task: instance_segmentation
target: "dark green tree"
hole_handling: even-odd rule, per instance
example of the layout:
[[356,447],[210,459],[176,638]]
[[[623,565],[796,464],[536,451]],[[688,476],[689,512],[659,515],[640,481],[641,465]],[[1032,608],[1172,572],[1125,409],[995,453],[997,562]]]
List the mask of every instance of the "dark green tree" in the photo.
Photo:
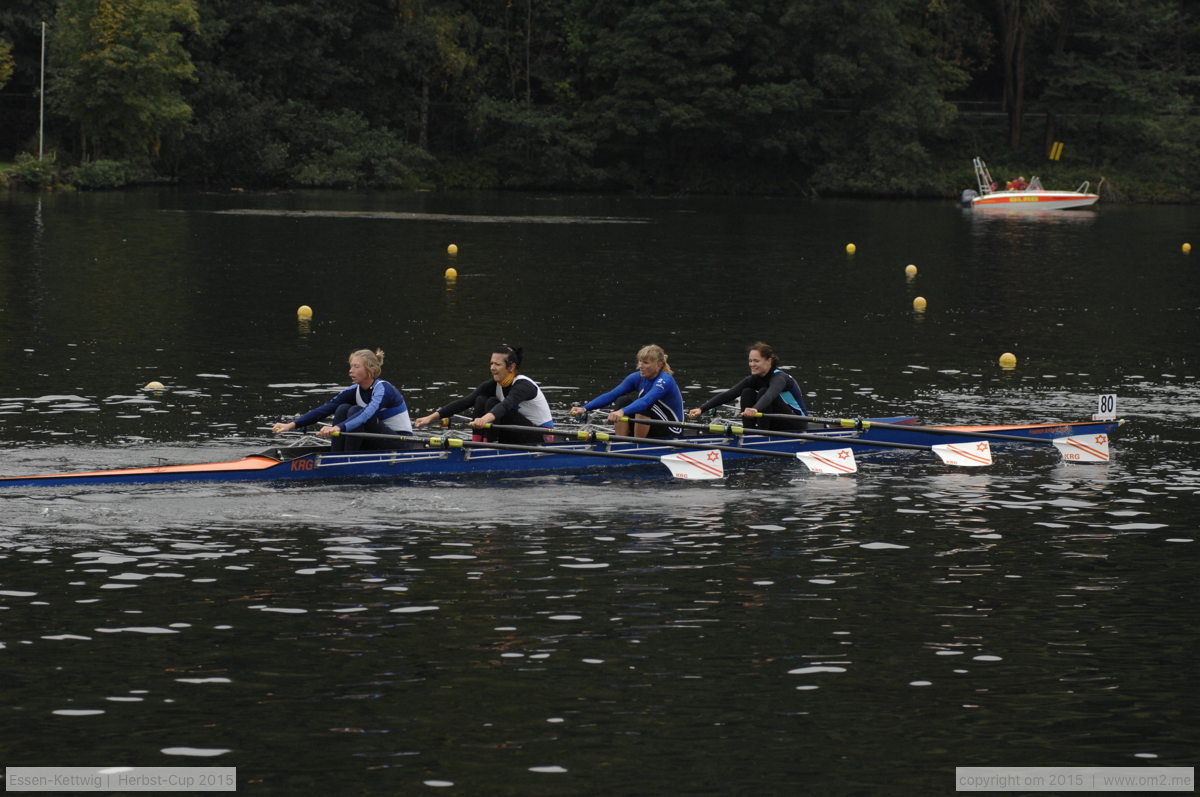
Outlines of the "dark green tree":
[[[51,0],[3,0],[0,4],[0,38],[11,45],[11,72],[7,81],[0,83],[0,157],[29,148],[34,140],[38,127],[38,95],[40,79],[41,41],[41,22],[52,20],[55,3]],[[50,124],[46,133],[52,133],[54,128]]]
[[1200,123],[1195,114],[1200,81],[1197,59],[1197,24],[1200,9],[1170,0],[1141,0],[1136,4],[1115,0],[1086,0],[1075,9],[1073,30],[1063,51],[1048,64],[1054,75],[1042,94],[1042,103],[1069,117],[1067,130],[1086,145],[1093,164],[1103,168],[1122,167],[1186,182],[1191,164],[1200,153]]
[[579,75],[575,85],[579,103],[578,118],[597,143],[599,164],[622,184],[648,190],[727,190],[739,183],[757,184],[768,175],[776,187],[797,177],[804,152],[804,116],[816,96],[812,84],[800,71],[796,53],[803,50],[803,14],[793,13],[793,3],[764,0],[732,5],[718,0],[654,0],[636,5],[575,3],[581,22],[571,34],[579,49]]
[[10,42],[0,39],[0,90],[4,87],[11,78],[14,70],[15,63],[12,56],[12,46]]
[[1003,103],[1009,119],[1009,148],[1014,152],[1020,149],[1023,135],[1027,95],[1026,88],[1029,72],[1027,56],[1033,40],[1033,49],[1040,51],[1044,49],[1044,38],[1055,22],[1066,10],[1053,0],[996,0],[996,6],[1003,77]]
[[187,99],[197,110],[182,146],[172,159],[183,178],[255,185],[372,186],[410,186],[427,180],[432,164],[426,153],[412,143],[421,135],[419,73],[425,44],[404,21],[391,0],[372,0],[348,5],[334,0],[266,0],[249,4],[239,0],[200,0],[202,24],[187,44],[195,56],[198,81],[187,89]]
[[951,60],[924,13],[926,4],[907,0],[888,0],[864,5],[848,0],[827,0],[809,7],[812,80],[821,93],[822,113],[814,125],[819,165],[813,179],[816,186],[860,193],[896,193],[931,192],[938,189],[931,176],[936,173],[933,151],[943,143],[957,110],[944,98],[949,91],[965,86],[968,75]]
[[163,137],[181,134],[192,112],[179,91],[182,84],[192,79],[194,70],[189,54],[182,45],[182,31],[195,29],[199,21],[193,0],[62,0],[56,16],[52,55],[53,74],[51,100],[58,111],[78,125],[80,133],[80,158],[86,161],[92,156],[121,158],[157,154]]

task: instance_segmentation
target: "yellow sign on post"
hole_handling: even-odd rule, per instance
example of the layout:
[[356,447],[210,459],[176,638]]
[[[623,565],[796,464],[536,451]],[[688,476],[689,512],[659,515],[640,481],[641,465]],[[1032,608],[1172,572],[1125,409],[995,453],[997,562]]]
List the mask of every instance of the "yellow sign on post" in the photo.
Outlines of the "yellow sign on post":
[[1064,146],[1063,142],[1056,141],[1052,143],[1049,154],[1049,159],[1056,161],[1060,160]]

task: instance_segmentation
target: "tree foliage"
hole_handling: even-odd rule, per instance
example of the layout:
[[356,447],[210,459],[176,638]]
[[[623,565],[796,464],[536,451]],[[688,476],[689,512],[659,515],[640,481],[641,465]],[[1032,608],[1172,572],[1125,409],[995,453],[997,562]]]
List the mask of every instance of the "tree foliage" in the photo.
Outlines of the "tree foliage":
[[537,187],[653,191],[957,195],[974,154],[1036,166],[1054,139],[1068,142],[1066,169],[1126,170],[1171,185],[1177,197],[1200,188],[1183,166],[1200,156],[1196,101],[1200,88],[1200,4],[1170,0],[661,0],[357,0],[7,0],[0,9],[0,37],[13,42],[11,85],[0,93],[0,152],[15,151],[29,134],[29,99],[35,97],[38,20],[53,15],[51,124],[68,159],[155,157],[157,171],[188,180],[240,185]]
[[11,78],[14,70],[15,63],[12,56],[12,46],[10,42],[0,39],[0,90],[4,87]]
[[1078,136],[1087,141],[1094,163],[1107,167],[1123,162],[1142,171],[1182,177],[1186,162],[1195,156],[1195,144],[1200,127],[1195,114],[1200,77],[1195,70],[1195,51],[1181,35],[1187,30],[1181,4],[1164,0],[1139,3],[1136,9],[1118,0],[1088,0],[1077,9],[1069,48],[1051,62],[1060,78],[1046,88],[1043,101],[1086,121],[1075,126]]
[[83,156],[105,154],[124,156],[156,153],[164,135],[180,134],[191,117],[191,108],[183,99],[180,86],[193,77],[194,68],[188,51],[182,46],[182,31],[194,29],[198,23],[194,0],[61,0],[56,17],[52,101],[56,109],[79,126],[82,136],[91,143],[81,148]]

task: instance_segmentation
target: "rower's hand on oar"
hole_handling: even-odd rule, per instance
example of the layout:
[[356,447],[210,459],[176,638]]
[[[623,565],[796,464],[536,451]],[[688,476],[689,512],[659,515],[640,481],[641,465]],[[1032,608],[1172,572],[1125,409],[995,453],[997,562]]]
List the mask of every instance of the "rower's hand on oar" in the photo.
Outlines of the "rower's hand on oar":
[[759,417],[760,414],[758,410],[757,410],[752,407],[748,407],[742,411],[741,416],[747,418],[752,418]]
[[687,414],[689,418],[696,418],[700,416],[703,411],[699,408],[694,408],[689,410]]
[[277,423],[272,428],[272,433],[277,435],[281,433],[294,430],[297,425],[293,422],[288,422],[286,423]]
[[626,416],[622,410],[616,410],[607,415],[607,421],[610,423],[615,424],[623,419]]
[[495,422],[496,418],[490,411],[483,416],[471,420],[469,425],[477,429],[484,429],[490,424]]
[[428,415],[413,420],[413,426],[418,429],[422,428],[431,423],[439,419],[439,414],[435,412]]
[[577,406],[572,406],[569,412],[570,416],[575,417],[581,415],[586,415],[588,411],[582,406],[576,405]]
[[339,426],[334,425],[330,425],[328,426],[323,426],[316,431],[316,436],[321,437],[330,437],[340,432]]

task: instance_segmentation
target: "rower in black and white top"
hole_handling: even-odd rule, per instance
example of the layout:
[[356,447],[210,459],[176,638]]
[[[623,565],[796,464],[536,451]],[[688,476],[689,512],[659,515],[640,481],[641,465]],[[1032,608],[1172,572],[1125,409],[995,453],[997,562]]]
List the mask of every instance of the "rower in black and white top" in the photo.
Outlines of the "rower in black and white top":
[[491,379],[481,384],[471,393],[447,404],[435,411],[414,421],[414,427],[421,428],[430,423],[470,408],[472,412],[471,426],[482,431],[487,424],[531,426],[530,432],[484,430],[478,435],[483,439],[504,443],[535,444],[546,442],[546,435],[536,432],[537,428],[554,428],[549,404],[539,386],[529,377],[518,372],[523,356],[522,348],[502,344],[492,352],[489,364]]

